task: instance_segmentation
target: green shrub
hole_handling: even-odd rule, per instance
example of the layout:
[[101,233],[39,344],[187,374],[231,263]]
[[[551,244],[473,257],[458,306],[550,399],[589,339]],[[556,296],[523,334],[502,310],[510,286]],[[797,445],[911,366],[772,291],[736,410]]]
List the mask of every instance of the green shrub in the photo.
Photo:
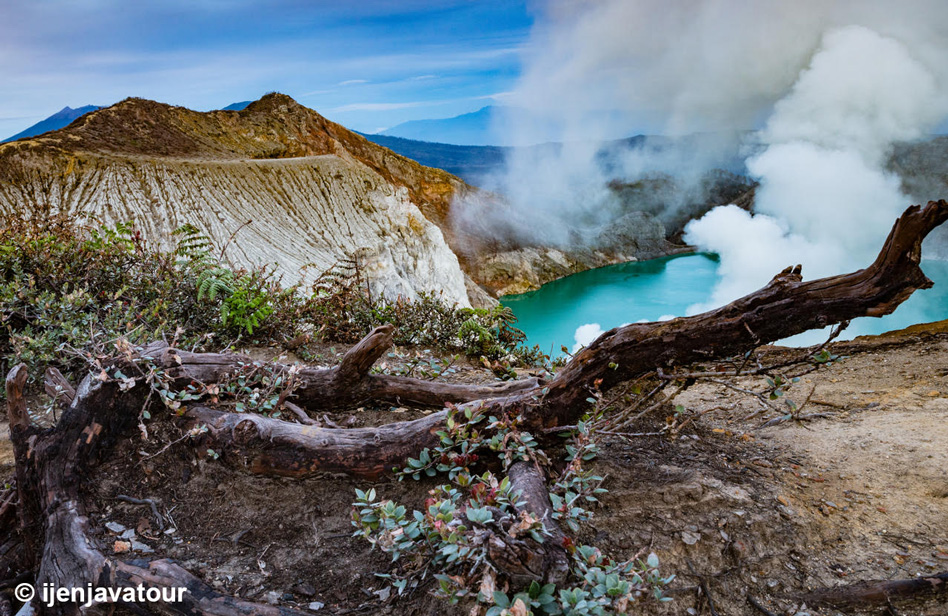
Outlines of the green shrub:
[[52,362],[68,374],[85,365],[88,356],[111,340],[121,336],[140,344],[182,327],[186,331],[202,333],[215,330],[214,316],[199,308],[192,275],[178,266],[174,256],[149,248],[140,234],[126,224],[104,229],[80,227],[65,219],[51,219],[42,221],[13,221],[0,228],[0,366],[5,372],[14,360],[31,363],[33,375]]
[[[0,228],[0,367],[5,375],[14,362],[27,361],[34,376],[53,363],[68,377],[77,380],[91,357],[112,352],[109,343],[121,337],[136,345],[164,338],[186,348],[214,351],[239,341],[279,346],[301,338],[354,344],[375,326],[391,322],[396,328],[395,344],[422,345],[450,351],[458,350],[493,360],[512,357],[517,361],[535,361],[543,355],[519,346],[525,336],[511,325],[515,320],[507,309],[474,310],[449,307],[433,295],[422,295],[415,301],[372,298],[357,263],[349,259],[321,274],[308,291],[298,285],[285,287],[272,268],[235,269],[222,262],[210,240],[191,224],[174,231],[175,248],[169,252],[152,247],[132,225],[85,227],[65,218],[27,220],[7,220]],[[466,332],[477,330],[476,338]]]
[[[448,480],[430,490],[423,509],[411,511],[392,500],[378,500],[376,490],[357,491],[351,514],[355,533],[400,563],[396,573],[375,574],[389,580],[398,594],[419,587],[430,574],[439,582],[435,594],[454,604],[464,600],[479,604],[488,615],[529,614],[606,616],[629,613],[637,602],[649,599],[668,601],[663,591],[673,577],[661,577],[657,555],[620,562],[609,558],[593,545],[577,545],[568,536],[562,544],[569,556],[569,578],[562,587],[534,582],[519,588],[490,563],[488,536],[503,538],[520,536],[541,543],[550,539],[541,520],[528,513],[507,478],[501,480],[491,472],[475,473],[470,469],[483,459],[478,454],[496,453],[506,471],[517,460],[528,460],[536,464],[550,463],[531,435],[520,430],[521,417],[486,417],[478,409],[450,407],[444,430],[438,432],[439,446],[423,449],[417,458],[409,458],[399,475],[416,479],[446,474]],[[593,516],[584,506],[597,504],[603,479],[584,466],[596,456],[597,449],[593,426],[598,415],[579,422],[566,447],[568,464],[551,490],[554,517],[575,532]],[[498,589],[509,587],[509,593]]]

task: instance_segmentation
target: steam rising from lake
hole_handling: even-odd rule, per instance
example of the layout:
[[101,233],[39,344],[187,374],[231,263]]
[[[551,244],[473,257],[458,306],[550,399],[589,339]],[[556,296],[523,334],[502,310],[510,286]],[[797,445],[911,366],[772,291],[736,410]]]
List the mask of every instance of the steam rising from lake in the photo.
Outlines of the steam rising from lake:
[[[755,217],[732,206],[718,208],[687,226],[686,241],[720,254],[723,279],[714,292],[710,305],[720,305],[756,289],[788,264],[801,263],[808,278],[825,276],[866,266],[875,257],[895,219],[912,200],[902,192],[899,178],[885,170],[885,163],[893,143],[919,139],[938,124],[947,110],[935,74],[900,42],[858,25],[828,30],[820,46],[787,95],[777,103],[760,137],[767,149],[747,161],[749,172],[761,182],[755,198]],[[711,306],[696,306],[695,311]]]
[[[807,279],[860,267],[871,261],[896,217],[913,199],[902,193],[900,179],[884,168],[893,144],[926,137],[948,114],[948,2],[927,0],[893,3],[886,0],[765,2],[753,0],[712,0],[670,3],[660,0],[605,0],[594,2],[552,1],[541,11],[527,50],[522,82],[504,103],[527,110],[503,128],[518,143],[560,142],[564,146],[515,150],[496,186],[511,200],[506,219],[530,221],[518,230],[527,240],[568,242],[568,231],[582,224],[607,223],[614,196],[605,187],[612,178],[631,181],[659,171],[692,178],[738,149],[713,139],[732,140],[737,131],[756,129],[742,144],[748,173],[760,182],[753,216],[734,206],[719,207],[688,226],[686,240],[721,255],[722,280],[710,304],[718,305],[758,287],[787,265],[802,263]],[[704,132],[702,151],[679,151],[658,159],[642,149],[627,150],[604,167],[600,147],[604,141],[634,134],[685,135]]]

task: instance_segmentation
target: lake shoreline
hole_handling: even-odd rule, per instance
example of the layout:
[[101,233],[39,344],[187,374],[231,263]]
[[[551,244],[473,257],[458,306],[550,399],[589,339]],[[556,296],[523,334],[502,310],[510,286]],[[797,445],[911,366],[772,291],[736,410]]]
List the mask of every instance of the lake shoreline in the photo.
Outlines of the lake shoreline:
[[[501,304],[510,308],[518,319],[517,327],[525,332],[528,346],[540,345],[541,350],[555,356],[562,355],[562,346],[571,352],[608,330],[628,323],[666,320],[687,315],[694,306],[708,303],[715,285],[720,281],[717,254],[693,251],[641,261],[633,261],[591,269],[552,281],[533,291],[500,297]],[[916,324],[934,322],[948,318],[948,261],[924,259],[921,267],[936,284],[932,289],[918,291],[892,314],[879,318],[864,317],[853,321],[840,338],[844,340],[901,329]],[[791,346],[807,346],[825,341],[826,332],[811,331],[778,343]]]

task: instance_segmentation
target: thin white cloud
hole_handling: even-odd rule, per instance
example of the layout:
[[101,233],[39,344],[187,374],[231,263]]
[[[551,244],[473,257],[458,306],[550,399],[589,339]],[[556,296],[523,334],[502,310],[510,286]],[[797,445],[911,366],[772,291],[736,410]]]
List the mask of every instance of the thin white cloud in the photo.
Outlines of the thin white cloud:
[[340,113],[358,111],[386,111],[422,107],[431,107],[469,101],[480,100],[492,98],[491,96],[472,96],[449,99],[429,100],[398,102],[368,103],[353,103],[326,109],[326,111]]
[[433,104],[431,101],[410,101],[412,102],[392,103],[356,103],[344,105],[328,109],[327,111],[339,113],[357,111],[387,111],[418,107]]
[[[0,98],[0,139],[18,131],[65,106],[112,103],[129,96],[139,96],[198,109],[211,109],[276,90],[305,100],[315,108],[345,113],[345,125],[362,129],[424,117],[428,105],[443,105],[444,101],[423,101],[437,85],[449,86],[456,96],[471,96],[509,87],[517,65],[516,58],[525,30],[504,28],[485,34],[476,29],[459,36],[428,36],[411,43],[396,37],[391,27],[365,31],[351,20],[354,13],[374,15],[396,10],[384,0],[368,0],[357,7],[334,8],[333,2],[313,9],[313,15],[337,17],[352,26],[351,30],[305,30],[283,38],[243,31],[232,24],[204,37],[184,37],[181,33],[199,26],[223,7],[253,15],[260,0],[211,0],[194,5],[186,0],[171,0],[159,5],[142,4],[136,11],[120,10],[121,0],[91,0],[77,4],[72,0],[50,0],[58,10],[38,7],[35,3],[5,3],[0,0],[0,69],[7,95]],[[177,18],[182,6],[188,6],[183,19]],[[406,10],[404,3],[397,3],[399,15]],[[429,5],[418,0],[418,7],[424,11]],[[466,5],[465,0],[455,0],[454,5]],[[105,36],[115,31],[123,36]]]

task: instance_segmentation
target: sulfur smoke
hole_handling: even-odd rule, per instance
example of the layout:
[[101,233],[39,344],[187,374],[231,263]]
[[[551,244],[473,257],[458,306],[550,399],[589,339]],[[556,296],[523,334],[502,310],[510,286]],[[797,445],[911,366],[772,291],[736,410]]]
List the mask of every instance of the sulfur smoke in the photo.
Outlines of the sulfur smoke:
[[[903,193],[902,180],[886,168],[894,144],[926,138],[948,115],[948,3],[938,0],[913,0],[897,3],[880,0],[797,0],[793,2],[762,2],[755,0],[696,0],[671,3],[661,0],[552,1],[542,6],[525,55],[523,76],[509,104],[527,111],[503,128],[518,143],[560,142],[563,146],[517,149],[496,186],[510,198],[509,219],[527,221],[520,232],[530,239],[553,243],[570,241],[564,231],[590,221],[607,223],[613,197],[605,187],[611,179],[633,180],[657,172],[692,178],[730,154],[734,135],[739,135],[747,173],[759,182],[753,215],[734,206],[718,207],[688,226],[686,240],[720,254],[723,278],[711,302],[718,305],[757,287],[785,266],[802,262],[807,278],[863,266],[875,254],[896,216],[914,197]],[[602,142],[631,134],[704,135],[701,149],[657,158],[641,149],[627,152],[607,168],[602,165]]]
[[902,191],[900,179],[885,168],[893,144],[920,139],[936,126],[946,112],[936,74],[897,40],[859,25],[828,29],[811,60],[786,96],[776,103],[773,113],[758,136],[767,149],[747,161],[748,171],[759,180],[754,217],[732,205],[717,208],[687,226],[686,241],[721,254],[722,281],[715,290],[711,304],[716,306],[752,291],[787,264],[802,263],[807,277],[825,276],[865,266],[875,257],[894,221],[912,199]]

